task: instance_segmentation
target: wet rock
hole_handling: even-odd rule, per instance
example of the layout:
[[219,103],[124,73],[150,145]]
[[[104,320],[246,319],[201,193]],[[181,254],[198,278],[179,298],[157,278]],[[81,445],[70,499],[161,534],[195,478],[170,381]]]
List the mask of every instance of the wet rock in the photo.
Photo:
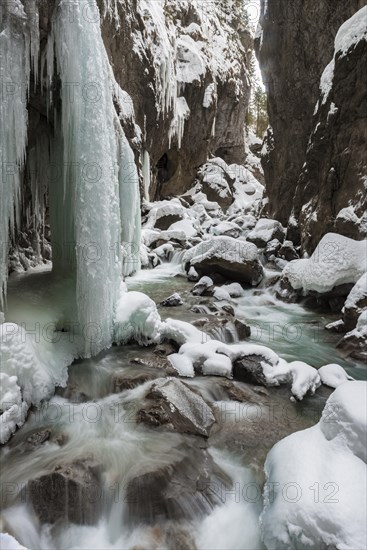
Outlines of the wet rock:
[[35,449],[41,446],[45,442],[50,440],[51,436],[51,430],[46,429],[44,430],[38,431],[34,433],[27,438],[26,443],[27,448],[31,449]]
[[112,383],[113,389],[113,393],[119,393],[126,390],[130,390],[140,385],[153,380],[157,378],[154,374],[142,373],[135,376],[130,376],[123,374],[117,375],[113,378]]
[[[154,369],[164,369],[167,375],[173,376],[175,371],[172,368],[170,363],[166,357],[166,356],[155,354],[150,358],[142,357],[137,357],[130,360],[132,364]],[[177,351],[177,346],[175,346],[175,351]]]
[[101,511],[101,503],[100,498],[102,485],[101,474],[101,465],[92,457],[80,459],[68,464],[59,465],[51,472],[29,481],[27,491],[35,512],[42,523],[53,523],[62,520],[84,525],[92,525],[96,523]]
[[174,307],[183,305],[183,301],[181,297],[178,293],[174,293],[166,299],[159,304],[163,307]]
[[344,321],[340,319],[340,320],[335,321],[325,326],[325,329],[331,332],[340,333],[346,333]]
[[155,348],[153,352],[155,355],[163,356],[167,356],[177,351],[177,345],[174,345],[168,342],[164,342],[155,346]]
[[234,401],[254,403],[257,404],[265,402],[269,399],[269,392],[264,388],[260,386],[250,386],[246,384],[239,382],[225,380],[221,382],[221,386],[229,398]]
[[215,420],[212,410],[198,394],[191,390],[189,386],[177,379],[172,378],[168,379],[160,379],[154,384],[146,397],[146,402],[143,408],[138,411],[137,416],[137,421],[153,427],[161,426],[174,431],[208,437],[209,431]]
[[249,355],[238,360],[233,363],[233,377],[241,381],[253,384],[256,384],[264,386],[268,386],[263,370],[261,363],[269,364],[266,358],[260,355]]
[[[126,494],[126,502],[127,506],[126,519],[130,525],[150,524],[154,525],[158,520],[160,524],[165,520],[195,520],[210,513],[215,506],[221,503],[222,495],[231,484],[230,479],[215,463],[209,454],[205,449],[191,448],[183,451],[183,459],[167,465],[161,465],[157,464],[155,469],[136,476],[128,482]],[[182,545],[185,540],[180,537]]]
[[251,335],[251,327],[241,320],[236,318],[234,321],[234,325],[237,332],[237,336],[240,341],[249,338]]

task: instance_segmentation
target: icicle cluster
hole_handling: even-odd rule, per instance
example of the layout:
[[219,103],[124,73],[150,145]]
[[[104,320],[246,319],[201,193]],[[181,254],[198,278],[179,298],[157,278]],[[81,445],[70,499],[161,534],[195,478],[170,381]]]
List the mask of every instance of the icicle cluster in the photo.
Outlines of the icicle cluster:
[[[15,225],[19,224],[20,208],[20,189],[21,175],[24,164],[27,141],[27,130],[28,120],[27,103],[28,91],[31,68],[31,59],[35,75],[37,75],[38,45],[38,20],[35,14],[34,19],[29,19],[21,2],[17,1],[2,3],[1,10],[4,24],[4,28],[0,34],[0,84],[1,88],[0,105],[0,167],[1,171],[0,180],[0,304],[3,304],[3,298],[6,294],[7,274],[7,261],[9,242],[9,234],[14,235]],[[35,13],[34,1],[30,1],[27,6],[31,13]]]

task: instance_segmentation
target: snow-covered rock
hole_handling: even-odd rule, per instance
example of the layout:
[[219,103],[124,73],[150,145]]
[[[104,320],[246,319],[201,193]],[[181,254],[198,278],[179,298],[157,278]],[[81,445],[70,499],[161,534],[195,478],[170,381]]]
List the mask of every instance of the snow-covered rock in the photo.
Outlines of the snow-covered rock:
[[365,309],[358,318],[356,328],[349,332],[338,342],[337,347],[345,351],[349,355],[357,359],[365,362],[367,359],[367,309]]
[[16,429],[24,423],[27,411],[31,405],[39,406],[43,400],[50,398],[53,394],[56,386],[65,386],[67,381],[67,368],[77,355],[77,344],[78,338],[67,333],[55,333],[50,329],[55,327],[49,322],[50,332],[30,333],[23,327],[14,323],[2,323],[0,327],[0,366],[1,370],[0,407],[2,414],[0,418],[0,442],[4,443],[9,439]]
[[344,284],[356,283],[365,271],[367,259],[367,241],[358,241],[333,233],[328,233],[322,239],[310,258],[292,261],[284,268],[283,275],[289,282],[294,290],[300,290],[305,294],[314,291],[320,293],[326,293],[332,291],[334,288]]
[[364,309],[367,308],[367,273],[364,273],[361,277],[356,283],[350,292],[345,302],[343,310],[343,319],[345,326],[346,330],[350,331],[355,328],[358,318]]
[[329,364],[321,367],[318,371],[320,378],[322,383],[330,387],[335,388],[344,383],[348,381],[354,380],[352,377],[348,375],[344,368],[337,364]]
[[265,471],[267,479],[264,490],[264,510],[260,518],[260,524],[264,543],[268,549],[287,548],[342,548],[349,549],[364,548],[366,541],[366,488],[367,484],[366,473],[366,406],[367,386],[366,382],[352,382],[338,386],[328,400],[319,423],[314,427],[292,434],[275,445],[268,455],[265,466]]
[[181,297],[178,293],[175,293],[173,294],[163,301],[162,301],[160,305],[163,307],[173,307],[183,305],[183,301]]
[[161,320],[155,302],[146,295],[140,292],[131,291],[122,293],[116,307],[115,322],[115,341],[118,343],[126,343],[132,340],[136,341],[143,346],[153,342],[157,342],[160,336]]
[[186,252],[183,259],[187,272],[192,265],[200,275],[209,275],[213,273],[218,273],[229,279],[254,286],[258,284],[263,277],[263,268],[259,260],[257,247],[253,244],[237,240],[230,237],[213,237],[208,240],[201,243]]
[[261,218],[257,223],[255,227],[247,236],[247,240],[254,243],[257,247],[264,248],[267,244],[267,243],[277,238],[280,242],[284,241],[285,234],[285,230],[279,221],[263,218]]

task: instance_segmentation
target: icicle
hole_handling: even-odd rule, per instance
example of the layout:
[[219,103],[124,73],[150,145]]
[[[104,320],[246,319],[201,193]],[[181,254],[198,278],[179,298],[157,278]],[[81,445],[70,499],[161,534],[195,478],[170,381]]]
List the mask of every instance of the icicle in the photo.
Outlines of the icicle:
[[135,162],[134,154],[127,140],[123,131],[121,129],[119,168],[120,198],[121,224],[121,238],[123,250],[122,258],[123,266],[123,275],[127,276],[137,271],[140,267],[140,246],[141,224],[140,198],[139,187],[139,178],[137,168]]
[[3,304],[6,288],[8,264],[7,260],[9,241],[9,225],[12,236],[14,234],[14,227],[17,219],[19,223],[20,179],[24,163],[27,138],[28,115],[26,102],[30,77],[29,48],[29,34],[26,22],[26,17],[22,4],[18,1],[3,4],[2,8],[4,16],[4,29],[0,34],[0,82],[1,86],[0,109],[0,118],[1,122],[0,133],[0,198],[0,303]]
[[183,136],[184,136],[185,122],[190,116],[190,110],[184,97],[178,97],[176,101],[174,118],[172,120],[169,132],[169,148],[171,147],[171,143],[175,136],[177,139],[178,145],[178,149],[181,148]]
[[149,191],[151,182],[150,173],[150,156],[148,151],[144,150],[142,154],[142,171],[143,175],[144,191],[144,197],[148,202],[149,200]]

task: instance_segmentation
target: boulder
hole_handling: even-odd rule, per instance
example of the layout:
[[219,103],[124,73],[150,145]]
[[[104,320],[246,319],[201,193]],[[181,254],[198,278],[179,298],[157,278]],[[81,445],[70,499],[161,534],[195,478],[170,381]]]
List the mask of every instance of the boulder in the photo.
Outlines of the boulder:
[[296,250],[292,242],[293,241],[290,241],[286,240],[281,246],[278,251],[278,256],[283,259],[284,259],[289,262],[290,261],[294,260],[299,259],[299,255]]
[[237,360],[233,364],[233,377],[238,380],[249,383],[263,386],[267,386],[269,385],[263,372],[262,362],[263,363],[269,364],[266,358],[260,355],[249,355]]
[[192,265],[200,275],[211,275],[213,272],[218,273],[227,279],[254,286],[260,283],[264,275],[264,271],[259,259],[257,247],[254,244],[228,237],[213,237],[186,252],[183,259],[187,272]]
[[137,417],[137,421],[153,427],[163,426],[167,429],[174,431],[208,437],[210,429],[215,420],[212,410],[205,402],[200,395],[191,390],[189,386],[177,379],[173,378],[160,379],[155,382],[146,397],[146,402],[143,407],[138,412]]
[[285,230],[279,221],[263,218],[261,218],[257,223],[253,230],[247,235],[247,240],[253,243],[260,248],[266,247],[269,242],[275,239],[283,243],[285,236]]
[[164,521],[171,520],[176,521],[180,520],[195,521],[211,512],[215,506],[221,504],[225,490],[230,488],[232,482],[214,461],[209,453],[203,448],[182,446],[183,458],[172,463],[161,465],[155,462],[155,468],[138,475],[128,481],[126,492],[126,520],[129,525],[154,525],[158,520],[161,525]]
[[159,304],[163,307],[174,307],[183,305],[183,301],[181,297],[178,293],[174,293],[166,299]]
[[367,273],[364,273],[356,283],[349,294],[343,308],[343,319],[346,331],[351,331],[356,327],[358,319],[363,310],[367,307]]
[[101,465],[92,457],[85,457],[70,463],[65,463],[58,466],[52,471],[28,482],[27,493],[37,516],[42,523],[55,523],[61,520],[82,525],[94,525],[97,521],[101,511],[101,492],[102,488]]

